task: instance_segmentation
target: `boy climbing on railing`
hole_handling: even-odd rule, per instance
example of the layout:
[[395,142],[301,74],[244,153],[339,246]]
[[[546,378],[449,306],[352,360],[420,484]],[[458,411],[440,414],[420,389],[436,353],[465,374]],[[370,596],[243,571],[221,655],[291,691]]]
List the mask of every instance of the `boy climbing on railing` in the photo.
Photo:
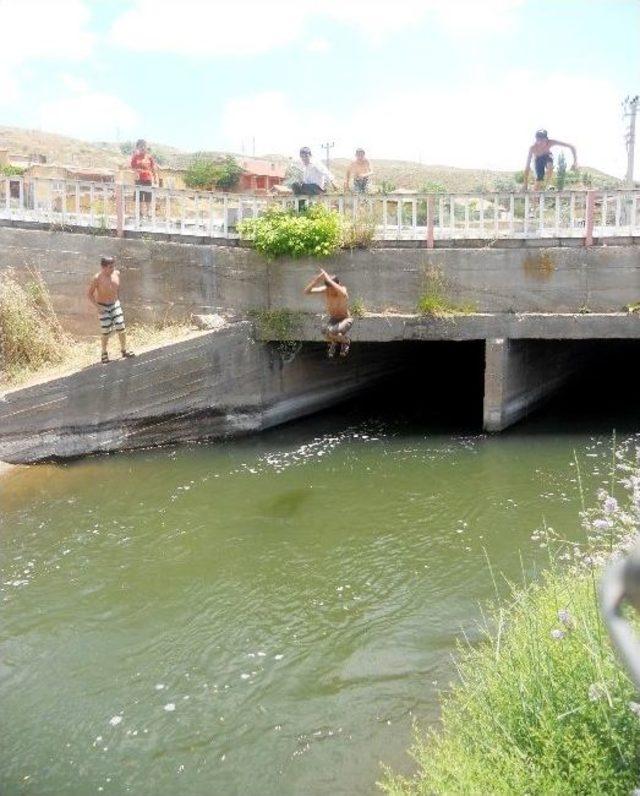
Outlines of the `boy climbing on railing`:
[[553,156],[551,152],[551,147],[558,146],[569,148],[573,156],[572,170],[576,171],[578,167],[576,148],[572,144],[548,138],[547,130],[541,129],[536,131],[534,144],[530,147],[524,172],[524,190],[527,190],[530,172],[531,160],[534,159],[534,166],[536,174],[535,191],[542,190],[550,183],[553,176]]

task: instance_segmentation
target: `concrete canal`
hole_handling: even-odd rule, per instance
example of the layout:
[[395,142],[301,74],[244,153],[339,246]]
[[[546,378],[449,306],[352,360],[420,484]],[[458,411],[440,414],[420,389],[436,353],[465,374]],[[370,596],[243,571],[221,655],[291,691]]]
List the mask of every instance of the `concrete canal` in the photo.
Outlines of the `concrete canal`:
[[[496,437],[481,434],[481,414],[459,411],[466,394],[433,370],[422,394],[401,405],[402,380],[368,398],[255,436],[230,442],[142,451],[19,470],[0,481],[0,577],[3,620],[0,635],[0,792],[5,793],[134,793],[138,795],[373,793],[382,762],[408,772],[413,719],[425,726],[437,720],[437,694],[455,675],[450,657],[461,629],[474,641],[480,603],[495,590],[487,563],[514,580],[544,565],[546,550],[529,537],[544,521],[569,538],[578,534],[575,453],[589,496],[607,479],[613,424],[621,436],[634,432],[633,404],[602,369],[546,411]],[[471,347],[468,373],[477,358]]]

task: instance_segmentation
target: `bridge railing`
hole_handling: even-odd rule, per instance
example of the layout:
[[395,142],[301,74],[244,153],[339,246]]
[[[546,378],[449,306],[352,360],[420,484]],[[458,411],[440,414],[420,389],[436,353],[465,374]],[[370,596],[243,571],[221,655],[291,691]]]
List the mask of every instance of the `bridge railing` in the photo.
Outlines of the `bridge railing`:
[[238,221],[259,216],[272,206],[298,209],[308,202],[318,202],[337,211],[349,222],[369,228],[375,239],[393,241],[426,241],[428,246],[440,241],[576,237],[590,242],[593,238],[640,235],[640,190],[612,190],[527,193],[499,193],[465,194],[461,193],[364,195],[330,194],[310,198],[306,197],[230,194],[163,188],[143,188],[112,183],[9,177],[0,177],[0,219],[64,226],[77,226],[100,231],[141,231],[216,238],[238,238]]

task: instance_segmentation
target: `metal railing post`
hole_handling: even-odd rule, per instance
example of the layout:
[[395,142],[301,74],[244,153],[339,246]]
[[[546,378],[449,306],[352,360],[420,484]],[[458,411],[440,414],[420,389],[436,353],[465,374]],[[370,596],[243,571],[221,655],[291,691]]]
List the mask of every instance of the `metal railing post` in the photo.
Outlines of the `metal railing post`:
[[433,195],[429,195],[427,198],[427,248],[434,248],[434,223],[435,203]]
[[593,245],[593,235],[595,211],[595,190],[588,190],[586,198],[585,227],[585,235],[584,244],[587,248]]
[[116,224],[117,237],[121,238],[124,237],[124,208],[123,185],[119,183],[115,187]]

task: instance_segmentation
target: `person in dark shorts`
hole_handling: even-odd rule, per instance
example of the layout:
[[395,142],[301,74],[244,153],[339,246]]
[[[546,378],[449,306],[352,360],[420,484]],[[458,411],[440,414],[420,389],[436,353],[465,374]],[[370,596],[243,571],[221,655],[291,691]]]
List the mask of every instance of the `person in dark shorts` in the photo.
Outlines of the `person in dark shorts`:
[[[136,173],[136,186],[152,186],[158,184],[158,176],[155,160],[148,150],[147,144],[144,139],[139,139],[136,144],[136,149],[131,159],[131,167]],[[140,217],[150,219],[150,208],[152,197],[152,191],[139,190],[140,202]]]
[[323,293],[329,318],[322,326],[323,333],[328,343],[328,357],[334,357],[337,346],[340,345],[340,356],[344,357],[348,354],[351,342],[349,334],[353,325],[353,319],[350,315],[348,301],[348,292],[336,276],[330,276],[322,268],[303,290],[306,295]]
[[299,177],[291,185],[294,194],[314,196],[324,194],[329,187],[335,186],[335,179],[326,166],[321,162],[312,162],[312,154],[310,148],[305,146],[300,149],[300,163],[298,166]]
[[345,192],[349,191],[350,180],[353,179],[353,192],[359,194],[363,194],[367,192],[369,180],[373,173],[368,160],[365,155],[364,149],[358,148],[355,153],[355,159],[348,167],[345,177],[344,188]]
[[549,184],[553,176],[553,155],[550,148],[557,146],[569,148],[573,156],[572,170],[577,170],[577,155],[575,145],[548,138],[547,130],[541,129],[536,131],[534,144],[530,147],[524,172],[524,189],[527,190],[529,177],[531,169],[531,161],[534,160],[534,167],[536,175],[535,191],[543,189]]

